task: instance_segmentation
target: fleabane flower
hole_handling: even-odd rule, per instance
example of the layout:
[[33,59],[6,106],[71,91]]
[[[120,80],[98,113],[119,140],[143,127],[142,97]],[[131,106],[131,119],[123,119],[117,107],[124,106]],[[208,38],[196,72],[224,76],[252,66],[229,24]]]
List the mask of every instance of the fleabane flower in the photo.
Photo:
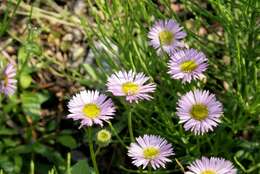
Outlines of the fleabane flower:
[[207,69],[208,65],[207,60],[208,62],[208,60],[204,54],[194,49],[187,49],[185,50],[181,50],[174,52],[170,55],[170,60],[168,64],[169,69],[168,73],[170,74],[173,79],[181,79],[183,83],[186,82],[191,82],[192,79],[199,79],[204,76],[203,73]]
[[99,91],[84,90],[73,96],[71,100],[69,101],[68,106],[70,114],[68,114],[67,118],[71,118],[74,120],[80,120],[81,126],[80,124],[80,128],[83,126],[92,126],[93,124],[97,124],[103,126],[103,121],[106,121],[110,119],[114,116],[115,112],[115,108],[113,103],[111,99],[108,99],[106,95],[102,94],[101,95]]
[[177,113],[176,113],[180,120],[179,123],[184,123],[184,127],[187,132],[189,130],[196,134],[203,134],[210,131],[213,131],[213,128],[217,126],[220,122],[220,117],[221,117],[223,113],[223,109],[222,104],[218,101],[216,99],[215,95],[211,94],[207,91],[196,90],[194,91],[190,91],[180,98],[177,104]]
[[214,157],[206,158],[208,157],[202,157],[201,159],[195,160],[192,164],[188,166],[189,171],[185,172],[185,174],[235,174],[237,173],[237,169],[234,168],[233,164],[229,161],[222,158]]
[[4,93],[6,96],[14,94],[16,90],[17,86],[16,87],[17,80],[15,79],[16,73],[16,69],[14,64],[10,63],[4,68],[4,69],[1,75],[0,74],[1,79],[0,80],[1,80],[0,87],[0,92]]
[[136,73],[132,71],[120,71],[116,73],[111,75],[112,76],[108,78],[107,86],[109,91],[113,93],[113,95],[118,96],[126,96],[126,100],[130,102],[130,103],[135,102],[137,103],[139,100],[143,100],[144,99],[149,100],[153,97],[148,94],[155,91],[156,85],[153,83],[148,83],[146,82],[150,79],[147,77],[142,73]]
[[184,46],[184,43],[180,41],[187,36],[186,35],[186,34],[183,30],[182,32],[182,27],[178,26],[180,25],[173,20],[171,19],[169,20],[160,20],[156,22],[155,23],[150,30],[148,34],[148,38],[150,39],[150,45],[151,45],[156,49],[159,54],[163,51],[170,53],[175,50],[179,48]]
[[172,145],[168,143],[165,139],[155,135],[144,135],[143,137],[139,136],[141,137],[136,138],[136,143],[131,143],[129,148],[128,149],[128,156],[132,158],[132,163],[136,166],[138,167],[143,166],[143,168],[147,168],[145,167],[149,165],[154,169],[160,168],[161,167],[165,168],[165,164],[168,162],[172,162],[171,161],[168,157],[172,155],[174,155]]

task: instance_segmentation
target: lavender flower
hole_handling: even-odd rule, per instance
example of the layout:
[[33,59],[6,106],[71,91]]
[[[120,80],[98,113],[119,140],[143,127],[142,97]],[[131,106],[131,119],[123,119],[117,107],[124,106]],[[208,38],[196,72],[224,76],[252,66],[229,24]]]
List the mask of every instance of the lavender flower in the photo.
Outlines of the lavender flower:
[[172,155],[174,155],[172,145],[168,143],[165,139],[160,137],[161,136],[149,135],[143,135],[145,136],[136,138],[137,143],[131,143],[129,148],[128,151],[128,156],[129,156],[133,159],[132,163],[136,166],[138,167],[143,166],[144,169],[147,165],[151,165],[153,169],[156,169],[161,167],[165,168],[165,163],[171,161],[168,157]]
[[119,71],[118,73],[112,74],[107,83],[108,89],[108,91],[112,92],[114,96],[126,96],[126,100],[130,102],[130,103],[135,102],[137,102],[144,99],[149,100],[152,98],[148,93],[150,93],[154,92],[156,87],[154,83],[152,83],[144,84],[150,79],[147,77],[142,73],[136,73],[132,71],[127,72],[125,71]]
[[190,165],[188,167],[189,171],[185,172],[185,174],[236,174],[237,172],[237,170],[236,170],[231,162],[222,158],[213,157],[209,158],[205,157],[202,157],[202,158],[195,161]]
[[1,80],[0,85],[0,92],[4,93],[6,95],[13,95],[16,90],[17,87],[16,86],[17,80],[15,79],[16,73],[16,69],[14,64],[10,63],[9,63],[3,71],[2,75],[1,76],[2,78],[0,80]]
[[167,72],[170,74],[173,79],[182,79],[182,82],[191,82],[192,79],[199,79],[204,76],[203,75],[202,73],[206,70],[208,65],[207,63],[207,59],[203,53],[198,51],[194,49],[187,49],[185,50],[180,50],[172,53],[170,61],[168,64],[169,69],[171,69]]
[[180,41],[187,36],[186,35],[186,34],[183,30],[182,32],[182,27],[180,27],[178,23],[177,23],[173,20],[169,19],[171,20],[160,20],[156,22],[150,30],[148,34],[148,38],[150,39],[150,45],[151,45],[156,49],[159,54],[163,51],[170,53],[180,47],[182,47],[185,45]]
[[80,120],[81,124],[80,127],[85,126],[91,126],[94,124],[98,124],[102,126],[103,126],[103,121],[106,121],[110,119],[114,116],[115,112],[115,108],[113,103],[111,99],[107,99],[106,95],[101,94],[97,91],[92,91],[88,90],[88,91],[84,90],[72,97],[73,98],[69,101],[68,106],[70,113],[67,117],[67,118],[71,118],[74,120]]
[[184,127],[186,131],[191,130],[195,135],[199,134],[203,134],[210,131],[213,131],[213,128],[217,126],[220,121],[220,117],[222,116],[223,112],[222,104],[218,101],[216,99],[215,95],[211,94],[207,91],[195,90],[196,91],[191,91],[187,93],[183,96],[181,98],[178,102],[177,105],[177,115],[180,119],[180,123],[184,123]]

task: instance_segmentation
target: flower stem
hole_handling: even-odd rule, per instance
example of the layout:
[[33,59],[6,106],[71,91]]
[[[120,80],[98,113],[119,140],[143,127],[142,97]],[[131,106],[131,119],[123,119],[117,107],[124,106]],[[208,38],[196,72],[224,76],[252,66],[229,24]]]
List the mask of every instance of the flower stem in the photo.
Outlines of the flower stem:
[[101,147],[99,145],[95,153],[95,156],[97,156],[101,149]]
[[177,158],[175,158],[175,160],[177,164],[180,168],[183,173],[185,173],[185,170],[182,164],[181,164]]
[[118,140],[122,146],[126,148],[127,146],[119,136],[117,132],[111,123],[112,122],[108,122],[108,123],[110,127],[110,128]]
[[130,110],[128,114],[128,126],[130,137],[131,142],[135,141],[134,140],[134,138],[132,126],[132,110]]
[[71,155],[69,152],[67,155],[67,173],[65,174],[71,174]]
[[30,174],[34,174],[35,168],[34,163],[31,159],[30,166]]
[[150,165],[148,167],[148,174],[152,174],[152,169]]
[[93,146],[92,137],[92,129],[90,126],[88,129],[88,135],[89,147],[91,158],[95,172],[95,174],[99,174],[98,167],[97,168],[96,158]]

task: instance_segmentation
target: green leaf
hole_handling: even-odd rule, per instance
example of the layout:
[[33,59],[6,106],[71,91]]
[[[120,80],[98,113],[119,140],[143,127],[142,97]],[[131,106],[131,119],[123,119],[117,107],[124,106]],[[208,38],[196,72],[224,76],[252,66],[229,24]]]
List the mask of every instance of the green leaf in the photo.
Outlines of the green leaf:
[[25,73],[22,73],[20,76],[20,86],[25,89],[29,87],[32,81],[32,79],[30,75]]
[[69,148],[73,149],[77,147],[77,145],[76,141],[72,136],[68,135],[63,135],[59,137],[58,137],[57,141],[63,145]]
[[94,174],[93,170],[90,168],[86,160],[81,160],[77,162],[72,168],[72,169],[71,173],[74,174]]
[[49,98],[39,93],[38,93],[25,92],[21,94],[21,98],[23,109],[23,110],[28,116],[32,118],[33,121],[36,121],[40,119],[41,109],[41,104]]
[[30,53],[31,53],[36,56],[40,56],[42,53],[42,49],[36,42],[28,41],[28,42],[25,46],[27,51]]
[[41,155],[45,157],[50,161],[57,165],[60,165],[65,162],[60,153],[56,151],[52,148],[40,143],[37,142],[32,145],[33,152],[34,151],[36,153]]
[[84,69],[86,70],[88,74],[92,79],[94,81],[96,81],[98,79],[97,76],[96,72],[95,71],[92,66],[91,66],[88,64],[83,64]]
[[14,163],[15,163],[14,167],[15,173],[22,173],[20,172],[22,167],[23,161],[21,157],[19,156],[15,156],[14,159]]
[[18,59],[19,65],[21,65],[25,63],[27,59],[28,55],[27,49],[23,46],[19,48],[18,53]]
[[14,135],[19,133],[14,129],[10,129],[3,127],[1,127],[0,130],[0,135]]
[[9,138],[5,138],[4,140],[3,138],[4,145],[7,147],[14,147],[18,145],[20,143],[16,140],[13,140]]
[[20,71],[23,67],[23,65],[27,65],[27,63],[28,59],[32,56],[40,56],[42,53],[42,49],[36,42],[28,41],[26,42],[25,42],[23,46],[19,48],[18,53],[18,57],[19,67]]
[[19,145],[12,148],[9,148],[7,151],[8,154],[11,155],[24,154],[33,152],[32,151],[32,146],[30,145]]

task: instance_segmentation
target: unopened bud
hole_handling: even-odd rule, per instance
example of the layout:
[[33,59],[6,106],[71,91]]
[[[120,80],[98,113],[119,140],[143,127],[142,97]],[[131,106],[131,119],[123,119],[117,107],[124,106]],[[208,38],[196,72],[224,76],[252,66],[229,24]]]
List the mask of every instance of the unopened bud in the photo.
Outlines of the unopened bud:
[[103,129],[99,131],[98,130],[97,136],[97,140],[98,144],[102,146],[106,146],[110,143],[111,139],[111,134],[108,130],[104,129]]

